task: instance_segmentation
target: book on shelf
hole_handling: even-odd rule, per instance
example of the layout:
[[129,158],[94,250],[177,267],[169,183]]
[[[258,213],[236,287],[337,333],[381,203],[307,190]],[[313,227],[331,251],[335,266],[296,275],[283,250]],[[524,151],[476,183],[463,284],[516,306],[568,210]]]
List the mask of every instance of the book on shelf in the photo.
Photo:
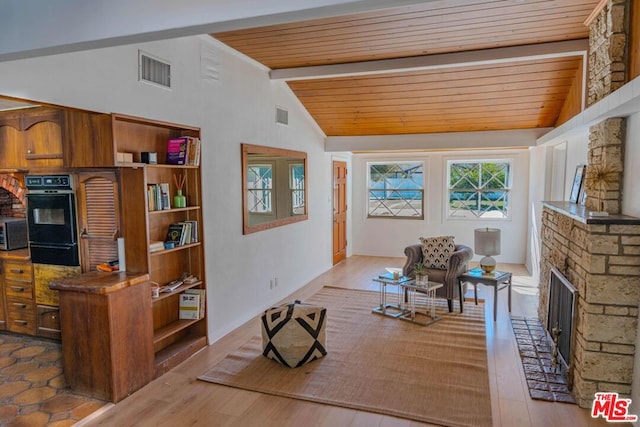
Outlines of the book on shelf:
[[167,152],[166,163],[176,165],[185,165],[187,160],[187,152],[189,144],[189,137],[181,137],[179,138],[172,138],[167,141]]
[[165,239],[165,243],[172,243],[177,246],[181,244],[182,237],[184,232],[184,225],[179,223],[173,223],[168,226],[167,234]]
[[201,295],[198,294],[188,293],[186,291],[179,295],[180,298],[179,303],[179,319],[195,320],[201,318],[200,311],[200,305]]
[[171,209],[170,201],[169,188],[169,183],[161,183],[159,184],[151,183],[147,185],[147,191],[149,211],[167,210]]
[[197,221],[193,221],[184,221],[170,224],[167,231],[165,242],[170,242],[177,246],[190,244],[198,241],[198,225]]
[[205,312],[206,290],[204,289],[195,289],[191,288],[193,289],[189,289],[184,292],[186,294],[194,294],[199,295],[199,314],[198,318],[200,318],[204,317]]
[[201,142],[199,138],[195,137],[188,137],[187,158],[187,165],[192,166],[199,166],[200,162],[200,158]]
[[164,242],[160,241],[151,241],[149,245],[149,252],[151,252],[151,253],[160,251],[164,249]]
[[167,210],[171,209],[170,199],[169,188],[169,184],[167,183],[160,183],[159,186],[161,197],[161,209],[163,210]]

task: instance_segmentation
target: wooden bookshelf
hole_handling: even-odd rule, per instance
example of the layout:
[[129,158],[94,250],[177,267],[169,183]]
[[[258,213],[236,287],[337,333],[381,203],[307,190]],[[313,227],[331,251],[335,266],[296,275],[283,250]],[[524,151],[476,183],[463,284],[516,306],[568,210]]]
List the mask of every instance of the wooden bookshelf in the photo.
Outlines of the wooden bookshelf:
[[[197,282],[183,285],[169,293],[161,293],[159,297],[152,300],[151,308],[153,320],[153,344],[155,356],[155,375],[161,375],[200,349],[207,345],[207,314],[196,320],[179,320],[179,295],[189,289],[206,289],[204,258],[202,204],[200,167],[196,166],[140,163],[142,151],[157,152],[159,162],[164,162],[166,155],[166,144],[168,139],[183,136],[200,137],[200,131],[196,128],[120,115],[112,115],[113,152],[133,152],[133,162],[114,164],[119,168],[122,200],[123,235],[125,239],[126,264],[128,272],[148,273],[151,281],[161,286],[180,278],[184,272],[199,278]],[[150,252],[149,245],[151,241],[164,241],[169,225],[180,221],[198,221],[198,241],[168,249]],[[147,192],[148,184],[169,183],[169,193],[170,209],[160,210],[150,210]],[[187,206],[175,208],[172,201],[177,192],[174,183],[174,175],[186,175],[183,191],[187,199]]]

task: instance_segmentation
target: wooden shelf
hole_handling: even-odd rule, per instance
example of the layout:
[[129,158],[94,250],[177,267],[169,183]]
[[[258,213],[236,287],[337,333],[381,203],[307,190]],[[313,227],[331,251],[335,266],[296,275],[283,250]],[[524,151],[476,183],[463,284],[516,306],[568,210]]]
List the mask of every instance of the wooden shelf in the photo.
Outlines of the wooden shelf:
[[186,337],[162,349],[155,354],[155,377],[159,377],[166,372],[203,348],[207,346],[207,340],[205,336],[195,335],[187,335]]
[[176,208],[161,210],[149,211],[148,213],[151,215],[163,214],[167,214],[181,212],[187,211],[198,210],[200,209],[200,206],[188,206],[184,208]]
[[153,298],[153,302],[155,303],[170,296],[178,294],[185,290],[200,286],[202,283],[202,281],[197,281],[197,282],[190,284],[184,284],[174,290],[174,291],[170,292],[160,293],[158,298]]
[[161,341],[182,330],[185,329],[194,324],[205,319],[203,316],[202,318],[193,320],[184,320],[180,319],[154,331],[154,335],[153,340],[154,345]]
[[186,249],[193,247],[200,246],[202,242],[195,242],[197,243],[193,243],[184,245],[180,245],[175,247],[171,249],[166,249],[158,251],[152,252],[151,251],[150,256],[157,256]]

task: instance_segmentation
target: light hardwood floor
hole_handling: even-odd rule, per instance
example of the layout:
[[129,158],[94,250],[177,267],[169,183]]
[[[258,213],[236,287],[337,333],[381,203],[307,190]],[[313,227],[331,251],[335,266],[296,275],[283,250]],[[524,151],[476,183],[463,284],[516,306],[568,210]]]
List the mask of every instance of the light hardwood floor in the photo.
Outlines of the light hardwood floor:
[[[124,400],[84,420],[79,425],[94,426],[238,426],[346,426],[412,427],[428,425],[399,418],[261,394],[199,381],[195,379],[246,341],[260,327],[257,317],[221,339],[171,371]],[[506,290],[500,291],[498,299],[498,319],[494,324],[492,316],[493,293],[491,288],[479,285],[479,297],[485,300],[488,358],[493,420],[494,426],[508,427],[601,426],[608,425],[603,419],[592,419],[588,410],[580,409],[577,405],[545,402],[530,399],[509,318]],[[284,300],[307,298],[325,285],[377,290],[379,286],[370,279],[384,271],[384,267],[401,267],[405,258],[352,256],[317,278]],[[537,299],[536,288],[525,285],[536,282],[527,276],[524,266],[503,264],[498,268],[514,272],[512,314],[531,317],[536,315]]]

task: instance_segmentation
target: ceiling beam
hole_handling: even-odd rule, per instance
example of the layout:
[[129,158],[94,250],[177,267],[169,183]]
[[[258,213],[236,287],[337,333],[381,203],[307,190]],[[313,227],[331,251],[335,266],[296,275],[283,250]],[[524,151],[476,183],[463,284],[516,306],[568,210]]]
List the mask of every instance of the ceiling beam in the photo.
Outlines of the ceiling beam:
[[401,72],[441,69],[484,65],[574,56],[585,56],[588,49],[588,39],[544,43],[531,45],[507,47],[411,57],[350,63],[290,68],[270,70],[270,80],[280,80],[289,81],[356,76]]
[[296,22],[413,5],[437,0],[280,0],[276,1],[254,0],[182,0],[178,2],[171,0],[65,0],[48,1],[25,0],[3,2],[0,17],[0,61],[5,61],[167,39]]
[[360,136],[330,136],[325,138],[325,152],[389,151],[451,150],[471,150],[480,148],[485,149],[497,149],[531,147],[536,146],[537,140],[553,128],[537,128],[533,129],[494,131],[462,132],[432,133],[428,134],[388,135]]

